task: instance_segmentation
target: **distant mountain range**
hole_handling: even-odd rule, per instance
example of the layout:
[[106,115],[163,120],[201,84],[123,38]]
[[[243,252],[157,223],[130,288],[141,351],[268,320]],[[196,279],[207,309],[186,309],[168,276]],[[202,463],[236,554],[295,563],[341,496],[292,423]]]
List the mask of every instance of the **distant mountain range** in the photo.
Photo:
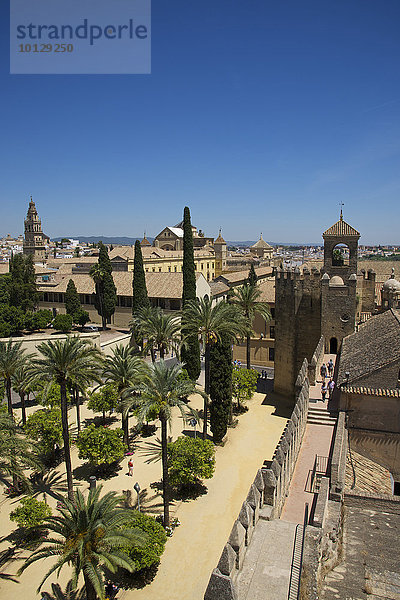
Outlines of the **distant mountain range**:
[[[136,240],[140,241],[144,238],[139,237],[97,236],[72,235],[74,236],[62,236],[51,239],[58,242],[65,238],[70,239],[77,239],[82,242],[91,243],[96,243],[100,241],[106,244],[121,245],[134,245]],[[297,242],[267,242],[273,246],[297,246],[301,245],[314,246],[321,246],[323,243],[305,243],[301,244]],[[246,241],[226,241],[228,246],[247,247],[251,246],[256,242],[253,240],[248,240]],[[149,242],[153,244],[154,238],[146,236]]]
[[[143,237],[122,237],[94,236],[75,235],[71,236],[64,236],[53,238],[51,240],[59,242],[63,239],[77,239],[82,242],[89,243],[96,243],[101,241],[105,244],[122,245],[134,245],[136,240],[142,241]],[[154,238],[146,236],[150,243],[153,243]]]

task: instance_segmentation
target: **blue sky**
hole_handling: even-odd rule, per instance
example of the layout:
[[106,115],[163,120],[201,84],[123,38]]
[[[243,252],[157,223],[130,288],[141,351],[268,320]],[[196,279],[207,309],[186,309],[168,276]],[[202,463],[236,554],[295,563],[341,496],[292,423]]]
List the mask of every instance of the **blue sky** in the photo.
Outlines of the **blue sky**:
[[400,34],[400,2],[396,0],[287,0],[281,3],[268,0],[204,0],[200,2],[152,0],[152,75],[40,75],[9,75],[8,2],[0,2],[0,190],[1,208],[0,235],[21,233],[30,193],[36,202],[47,235],[85,235],[155,235],[167,224],[179,222],[185,204],[191,207],[193,224],[216,236],[221,225],[226,240],[257,239],[261,230],[268,241],[318,242],[323,231],[338,219],[340,201],[344,202],[344,217],[362,233],[361,243],[400,243]]

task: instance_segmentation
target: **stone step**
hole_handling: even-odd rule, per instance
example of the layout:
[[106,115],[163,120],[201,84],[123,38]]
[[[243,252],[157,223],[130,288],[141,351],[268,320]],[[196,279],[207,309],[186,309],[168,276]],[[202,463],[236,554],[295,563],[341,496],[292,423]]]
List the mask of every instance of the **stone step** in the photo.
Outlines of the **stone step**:
[[336,423],[336,419],[330,418],[325,418],[309,416],[307,420],[308,425],[309,424],[313,424],[331,426],[333,427]]

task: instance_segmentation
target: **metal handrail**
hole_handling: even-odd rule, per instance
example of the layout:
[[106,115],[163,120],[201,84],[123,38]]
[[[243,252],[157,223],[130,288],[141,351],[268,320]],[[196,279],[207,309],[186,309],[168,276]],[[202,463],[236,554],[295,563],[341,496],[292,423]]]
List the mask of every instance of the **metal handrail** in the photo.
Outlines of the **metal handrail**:
[[[303,558],[306,527],[308,523],[309,515],[309,506],[306,502],[303,523],[303,525],[299,524],[296,525],[293,550],[291,571],[290,576],[288,595],[288,600],[299,600],[300,596],[301,575]],[[303,527],[300,545],[300,558],[297,560],[298,549],[297,546],[298,543],[299,529]],[[296,581],[294,576],[297,572],[297,591],[296,588]],[[298,565],[295,563],[298,562]]]

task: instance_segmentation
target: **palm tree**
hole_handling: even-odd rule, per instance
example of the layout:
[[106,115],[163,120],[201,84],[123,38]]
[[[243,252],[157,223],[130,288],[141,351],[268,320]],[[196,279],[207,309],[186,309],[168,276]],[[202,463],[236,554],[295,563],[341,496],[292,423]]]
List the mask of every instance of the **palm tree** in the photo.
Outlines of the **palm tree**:
[[25,425],[26,423],[26,410],[25,397],[31,392],[32,388],[32,376],[30,366],[26,360],[22,362],[15,371],[12,376],[12,388],[19,394],[21,402],[22,418],[22,424]]
[[11,395],[12,381],[13,375],[24,362],[25,358],[24,354],[25,350],[21,348],[23,342],[13,342],[12,337],[6,342],[0,342],[0,377],[4,380],[5,384],[8,406],[8,413],[13,417],[13,412]]
[[47,392],[53,381],[60,385],[61,399],[61,410],[64,450],[69,500],[73,501],[73,486],[68,423],[67,390],[69,383],[77,380],[90,382],[99,379],[100,368],[102,363],[102,354],[89,340],[83,340],[75,336],[68,336],[66,340],[59,340],[43,342],[37,348],[44,358],[32,359],[32,372],[37,380],[43,380],[47,382]]
[[207,399],[210,389],[210,350],[212,345],[217,341],[221,341],[222,336],[226,335],[232,338],[242,337],[246,331],[246,324],[242,315],[238,307],[223,301],[213,305],[212,301],[207,295],[203,298],[196,301],[188,301],[184,308],[183,317],[188,331],[197,333],[200,337],[202,344],[205,357],[205,389],[206,395],[204,399],[203,439],[206,439],[207,433],[208,411],[208,403]]
[[141,337],[147,339],[147,346],[150,347],[152,359],[153,363],[155,361],[154,354],[154,347],[158,348],[160,354],[160,358],[164,360],[165,352],[169,352],[171,347],[177,348],[180,340],[180,319],[171,315],[166,314],[158,307],[149,307],[140,308],[135,315],[131,323],[131,331],[138,332]]
[[0,413],[0,478],[4,483],[7,477],[12,477],[14,486],[18,480],[25,488],[29,489],[29,481],[26,476],[27,467],[35,469],[40,468],[40,462],[34,451],[34,446],[26,437],[23,432],[15,423],[12,417],[8,414]]
[[[116,390],[121,401],[122,401],[125,391],[129,388],[133,388],[139,384],[148,371],[148,367],[144,361],[138,357],[134,355],[134,349],[128,346],[117,345],[113,351],[112,355],[106,358],[102,374],[104,379],[104,384],[112,384]],[[129,413],[122,411],[122,426],[124,433],[124,442],[129,447]]]
[[250,341],[253,330],[253,322],[256,314],[259,314],[267,323],[271,318],[269,303],[260,301],[262,293],[259,287],[247,284],[236,289],[230,301],[234,305],[239,307],[246,321],[248,329],[246,333],[246,355],[247,369],[251,369]]
[[89,273],[95,284],[96,291],[98,295],[99,299],[101,316],[102,320],[102,328],[104,332],[106,330],[107,320],[105,316],[104,317],[103,304],[104,300],[101,288],[101,284],[105,276],[105,272],[99,263],[95,263],[91,268]]
[[52,573],[59,572],[65,564],[73,566],[72,589],[77,589],[79,575],[83,574],[87,600],[105,599],[105,589],[103,573],[103,566],[115,573],[119,566],[133,573],[135,566],[134,561],[122,550],[135,544],[140,545],[144,539],[143,533],[129,527],[132,517],[132,511],[118,507],[122,500],[113,492],[109,492],[100,498],[102,486],[90,490],[87,500],[78,489],[73,502],[65,499],[59,511],[60,515],[47,518],[38,529],[51,531],[50,537],[46,538],[40,547],[32,553],[19,570],[19,575],[32,564],[45,558],[56,557],[56,561],[43,578],[37,592]]
[[132,395],[137,389],[128,389],[125,394],[124,409],[126,413],[134,406],[137,410],[138,422],[143,423],[151,419],[156,415],[161,422],[162,472],[164,515],[164,528],[170,525],[169,509],[169,481],[167,451],[167,426],[172,420],[172,409],[177,406],[185,422],[187,415],[197,416],[196,412],[181,399],[197,392],[204,396],[204,392],[199,391],[192,380],[185,380],[180,377],[183,366],[179,363],[169,366],[162,359],[160,361],[150,366],[150,371],[148,375],[138,388],[140,396]]

